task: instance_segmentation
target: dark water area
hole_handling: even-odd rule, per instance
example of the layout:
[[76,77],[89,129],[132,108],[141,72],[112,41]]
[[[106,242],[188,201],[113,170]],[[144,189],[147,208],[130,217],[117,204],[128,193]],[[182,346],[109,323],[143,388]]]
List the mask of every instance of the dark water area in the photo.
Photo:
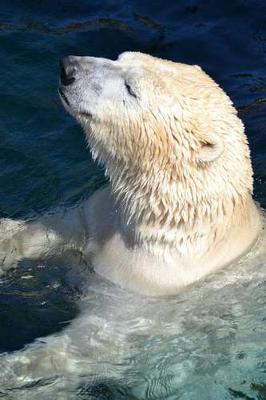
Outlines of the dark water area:
[[[220,2],[203,0],[173,1],[167,0],[149,1],[45,0],[32,0],[16,1],[0,0],[0,89],[0,217],[26,218],[62,205],[72,205],[87,197],[105,182],[103,171],[93,163],[80,128],[64,111],[57,95],[58,63],[60,58],[68,54],[99,56],[115,59],[122,52],[128,50],[140,51],[179,62],[199,65],[219,83],[231,97],[245,124],[251,150],[255,181],[255,198],[266,208],[266,1],[257,0],[225,0]],[[11,273],[0,281],[0,351],[11,351],[19,349],[36,338],[61,330],[78,312],[75,301],[79,296],[79,290],[65,282],[62,272],[52,264],[45,268],[28,264],[24,265],[21,270]],[[252,398],[266,399],[266,388],[256,392]],[[249,398],[237,391],[232,391],[226,398]],[[105,387],[104,398],[111,399],[111,389]],[[101,385],[96,389],[102,393]]]

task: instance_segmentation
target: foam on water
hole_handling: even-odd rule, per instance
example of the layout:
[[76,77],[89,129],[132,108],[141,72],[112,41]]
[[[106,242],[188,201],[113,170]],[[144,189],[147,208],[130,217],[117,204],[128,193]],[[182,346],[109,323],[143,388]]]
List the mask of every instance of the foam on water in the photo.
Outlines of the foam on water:
[[[89,273],[76,278],[54,260],[46,260],[36,265],[28,261],[19,269],[0,281],[0,341],[1,355],[0,397],[8,400],[93,399],[227,400],[232,399],[266,399],[265,312],[265,242],[261,242],[248,256],[170,299],[145,299],[129,294]],[[21,218],[66,204],[74,204],[94,191],[104,180],[102,172],[92,162],[84,142],[83,135],[76,123],[65,114],[57,97],[58,59],[69,54],[102,56],[114,59],[124,50],[135,50],[182,62],[201,65],[229,94],[244,121],[250,144],[255,177],[255,196],[266,208],[265,139],[266,95],[265,54],[266,47],[265,2],[253,0],[225,0],[217,6],[217,2],[161,0],[154,2],[131,0],[116,1],[82,0],[70,1],[2,0],[0,14],[1,95],[0,100],[0,203],[0,217]],[[84,286],[79,315],[76,305],[80,292],[80,281]],[[30,345],[39,336],[45,337]]]

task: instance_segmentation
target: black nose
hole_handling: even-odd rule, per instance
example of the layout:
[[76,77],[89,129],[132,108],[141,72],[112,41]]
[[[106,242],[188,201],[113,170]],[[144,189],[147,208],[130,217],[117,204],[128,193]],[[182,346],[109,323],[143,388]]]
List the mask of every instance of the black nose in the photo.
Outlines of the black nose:
[[73,57],[71,55],[60,60],[60,80],[62,85],[67,86],[71,84],[75,81],[75,77],[77,69],[77,64]]

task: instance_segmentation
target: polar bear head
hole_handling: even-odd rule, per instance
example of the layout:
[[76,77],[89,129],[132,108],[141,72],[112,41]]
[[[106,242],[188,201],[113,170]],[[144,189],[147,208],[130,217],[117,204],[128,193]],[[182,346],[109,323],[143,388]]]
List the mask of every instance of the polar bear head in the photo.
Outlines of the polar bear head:
[[127,52],[120,55],[116,61],[101,58],[69,56],[62,61],[59,92],[66,110],[77,119],[83,127],[92,153],[104,166],[109,177],[115,193],[122,198],[130,216],[170,224],[184,222],[193,224],[196,217],[207,218],[215,218],[220,213],[231,213],[238,202],[242,202],[252,191],[252,171],[248,146],[243,126],[229,98],[219,86],[199,67],[164,60],[136,52]]

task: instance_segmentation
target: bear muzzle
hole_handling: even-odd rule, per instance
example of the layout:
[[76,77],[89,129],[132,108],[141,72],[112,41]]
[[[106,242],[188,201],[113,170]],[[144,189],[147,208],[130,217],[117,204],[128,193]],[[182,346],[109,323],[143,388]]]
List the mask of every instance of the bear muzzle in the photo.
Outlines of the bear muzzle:
[[64,86],[68,86],[72,84],[75,81],[76,77],[77,70],[78,64],[74,57],[73,56],[69,56],[60,60],[60,84]]

